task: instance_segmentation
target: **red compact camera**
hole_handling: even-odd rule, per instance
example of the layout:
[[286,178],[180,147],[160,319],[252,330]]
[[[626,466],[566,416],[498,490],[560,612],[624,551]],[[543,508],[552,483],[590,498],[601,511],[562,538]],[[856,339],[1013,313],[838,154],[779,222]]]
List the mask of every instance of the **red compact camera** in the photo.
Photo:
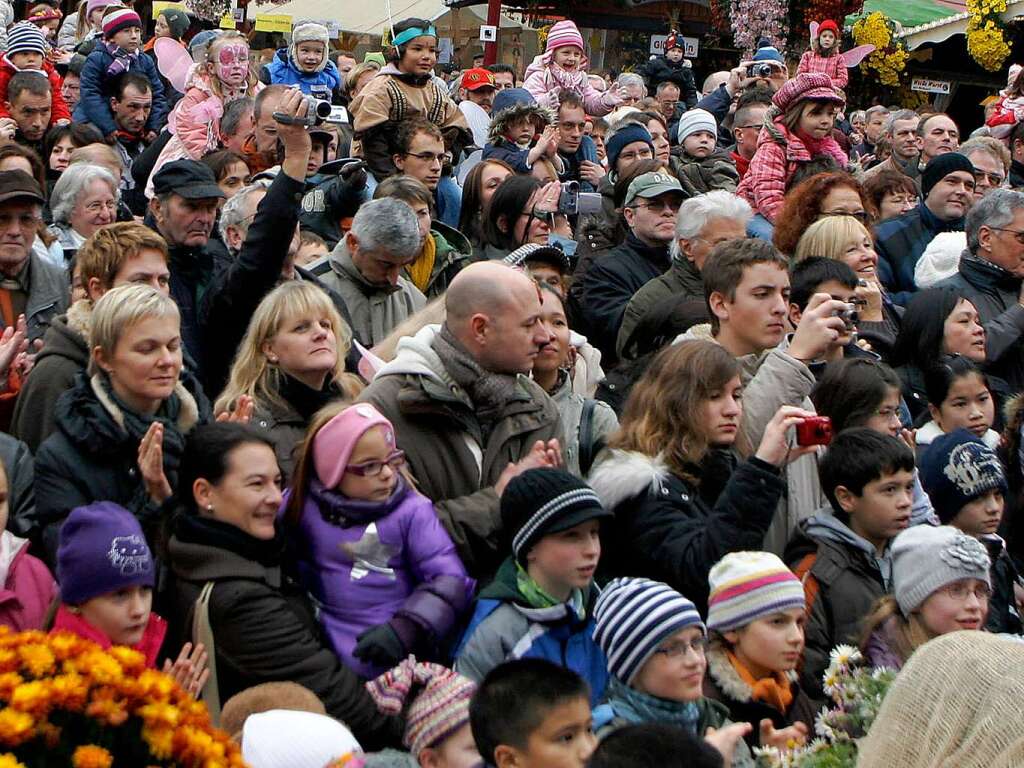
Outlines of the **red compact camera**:
[[805,419],[796,425],[797,444],[801,446],[828,445],[831,441],[833,433],[831,418],[824,416],[816,416]]

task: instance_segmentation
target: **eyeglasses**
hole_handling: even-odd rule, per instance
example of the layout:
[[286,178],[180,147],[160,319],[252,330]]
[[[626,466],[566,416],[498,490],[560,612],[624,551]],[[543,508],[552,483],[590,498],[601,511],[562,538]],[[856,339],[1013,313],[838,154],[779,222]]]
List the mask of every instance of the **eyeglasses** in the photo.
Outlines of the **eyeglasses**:
[[991,173],[975,170],[974,175],[976,182],[979,182],[983,179],[987,179],[990,184],[997,187],[1001,186],[1005,180],[1005,176],[1000,174]]
[[405,463],[405,456],[404,452],[400,450],[396,450],[388,456],[385,461],[370,461],[346,466],[345,471],[358,476],[363,476],[374,477],[380,475],[386,465],[393,470],[399,470]]
[[763,127],[763,124],[759,123],[758,124],[734,125],[734,129],[740,129],[759,128]]
[[618,159],[630,163],[637,160],[648,159],[653,159],[653,153],[648,149],[646,150],[626,152],[618,154]]
[[[1006,228],[984,225],[993,230],[1011,233],[1019,244],[1024,245],[1024,231],[1010,229]],[[0,221],[2,221],[1,217]]]
[[972,588],[965,583],[961,581],[946,586],[941,590],[951,598],[957,601],[965,601],[968,597],[972,595],[980,602],[986,602],[990,599],[992,592],[991,588],[987,585],[983,583]]
[[690,641],[680,641],[671,643],[656,649],[653,653],[663,655],[669,659],[677,659],[681,658],[691,651],[699,657],[703,656],[708,646],[708,641],[706,637],[700,637]]
[[646,208],[655,213],[662,213],[667,210],[673,213],[678,212],[681,206],[681,200],[670,200],[664,199],[662,200],[656,200],[646,203],[637,203],[627,207],[636,208]]
[[868,220],[868,216],[867,212],[862,210],[854,212],[848,211],[823,211],[821,215],[824,216],[849,216],[859,220],[862,224]]
[[406,152],[404,156],[416,158],[423,162],[432,164],[436,162],[442,165],[451,161],[451,154],[447,152],[437,154],[429,152],[413,153]]
[[881,408],[875,411],[875,415],[882,418],[887,421],[900,421],[899,409],[895,407],[889,407],[887,408]]

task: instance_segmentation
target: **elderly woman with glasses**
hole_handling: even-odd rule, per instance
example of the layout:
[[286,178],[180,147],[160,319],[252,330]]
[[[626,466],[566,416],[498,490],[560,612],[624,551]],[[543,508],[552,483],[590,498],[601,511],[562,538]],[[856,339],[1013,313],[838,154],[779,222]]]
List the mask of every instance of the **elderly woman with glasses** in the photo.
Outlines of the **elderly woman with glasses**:
[[77,163],[68,167],[54,186],[51,201],[53,220],[52,231],[56,234],[63,249],[65,259],[69,260],[87,239],[99,229],[116,221],[119,198],[119,183],[108,170],[100,166],[87,163]]

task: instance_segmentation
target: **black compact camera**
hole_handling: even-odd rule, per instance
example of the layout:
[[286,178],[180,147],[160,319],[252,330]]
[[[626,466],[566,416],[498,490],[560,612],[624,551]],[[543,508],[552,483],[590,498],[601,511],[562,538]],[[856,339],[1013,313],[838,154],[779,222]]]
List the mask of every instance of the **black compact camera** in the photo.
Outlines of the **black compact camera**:
[[602,201],[600,193],[581,193],[579,187],[579,183],[574,181],[562,183],[561,191],[558,202],[558,212],[565,215],[591,214],[600,212],[602,208]]
[[763,62],[755,62],[747,66],[747,77],[758,78],[770,78],[778,70],[770,64]]

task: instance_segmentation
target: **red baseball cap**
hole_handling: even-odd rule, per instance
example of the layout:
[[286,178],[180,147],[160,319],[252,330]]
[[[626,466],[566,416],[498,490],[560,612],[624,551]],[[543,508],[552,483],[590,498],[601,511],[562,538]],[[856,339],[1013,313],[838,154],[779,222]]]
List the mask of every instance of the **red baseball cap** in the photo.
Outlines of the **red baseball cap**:
[[464,72],[461,81],[461,86],[467,90],[473,91],[483,87],[488,87],[495,88],[495,83],[493,75],[490,71],[483,68],[472,68]]

